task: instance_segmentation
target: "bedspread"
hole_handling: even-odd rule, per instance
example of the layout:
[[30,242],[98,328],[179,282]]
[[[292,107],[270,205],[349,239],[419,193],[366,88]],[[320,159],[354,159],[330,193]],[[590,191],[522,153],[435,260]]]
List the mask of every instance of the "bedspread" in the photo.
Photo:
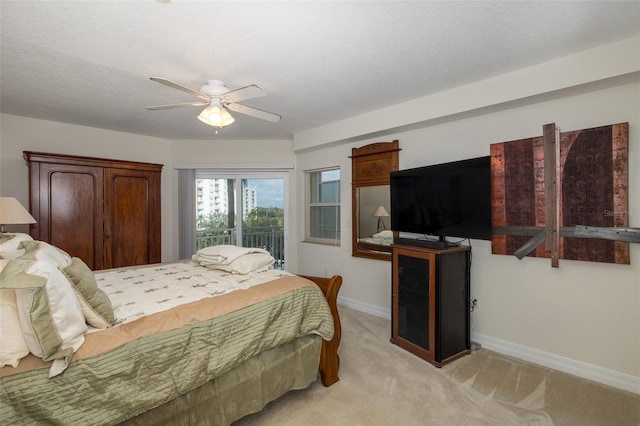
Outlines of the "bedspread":
[[0,373],[0,417],[8,424],[45,423],[76,424],[114,424],[166,402],[222,374],[252,356],[303,335],[317,334],[328,340],[333,336],[333,320],[322,291],[310,281],[294,276],[285,276],[269,282],[192,302],[139,318],[125,324],[88,334],[85,343],[75,355],[72,364],[64,373],[51,379],[47,378],[47,364],[31,356],[24,359],[18,369],[4,367]]

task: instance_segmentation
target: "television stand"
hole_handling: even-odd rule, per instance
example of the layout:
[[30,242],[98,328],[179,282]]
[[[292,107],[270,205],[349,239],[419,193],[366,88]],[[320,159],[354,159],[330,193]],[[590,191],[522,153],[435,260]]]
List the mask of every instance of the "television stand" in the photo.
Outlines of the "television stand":
[[470,334],[470,247],[459,247],[443,250],[397,245],[393,244],[392,249],[392,333],[391,342],[439,367],[464,355],[471,353]]
[[434,240],[423,239],[401,238],[394,238],[394,244],[399,244],[407,246],[419,247],[440,250],[444,250],[450,248],[452,245],[444,239]]

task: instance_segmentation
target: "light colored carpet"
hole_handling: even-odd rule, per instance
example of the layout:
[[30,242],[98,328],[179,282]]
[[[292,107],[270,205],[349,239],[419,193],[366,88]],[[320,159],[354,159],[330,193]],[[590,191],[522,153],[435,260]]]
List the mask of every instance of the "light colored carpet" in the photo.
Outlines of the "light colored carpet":
[[640,395],[622,391],[553,370],[511,358],[483,349],[478,350],[439,369],[390,343],[390,321],[340,306],[343,334],[340,350],[341,361],[339,382],[328,388],[323,387],[319,380],[304,390],[290,392],[267,406],[262,411],[235,422],[235,426],[303,425],[307,426],[348,425],[384,426],[389,425],[604,425],[640,425]]

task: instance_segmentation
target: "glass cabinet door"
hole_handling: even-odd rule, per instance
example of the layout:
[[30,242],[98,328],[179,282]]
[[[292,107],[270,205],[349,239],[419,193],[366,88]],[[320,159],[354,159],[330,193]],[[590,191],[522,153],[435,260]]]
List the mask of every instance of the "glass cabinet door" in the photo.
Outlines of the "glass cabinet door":
[[427,253],[421,253],[418,257],[414,251],[411,255],[405,253],[401,250],[395,250],[394,255],[394,273],[397,274],[394,281],[393,298],[395,319],[394,324],[394,338],[398,338],[418,347],[429,357],[433,356],[435,341],[435,255]]

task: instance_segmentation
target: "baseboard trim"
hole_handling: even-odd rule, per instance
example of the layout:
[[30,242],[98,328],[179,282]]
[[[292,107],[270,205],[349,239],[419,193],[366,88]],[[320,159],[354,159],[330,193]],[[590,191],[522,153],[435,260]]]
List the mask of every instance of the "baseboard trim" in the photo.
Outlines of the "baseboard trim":
[[349,308],[353,309],[390,320],[391,320],[391,309],[383,309],[378,306],[365,303],[352,299],[346,297],[338,296],[337,302],[339,305],[343,305]]
[[[471,332],[471,340],[479,343],[485,348],[499,353],[560,371],[599,383],[640,395],[640,377],[630,375],[547,352],[477,333]],[[344,297],[339,296],[337,303],[353,309],[390,320],[391,316],[391,310]]]
[[471,333],[471,340],[478,342],[484,348],[509,356],[520,359],[570,374],[640,395],[640,377],[630,375],[583,362],[525,346],[477,333]]

